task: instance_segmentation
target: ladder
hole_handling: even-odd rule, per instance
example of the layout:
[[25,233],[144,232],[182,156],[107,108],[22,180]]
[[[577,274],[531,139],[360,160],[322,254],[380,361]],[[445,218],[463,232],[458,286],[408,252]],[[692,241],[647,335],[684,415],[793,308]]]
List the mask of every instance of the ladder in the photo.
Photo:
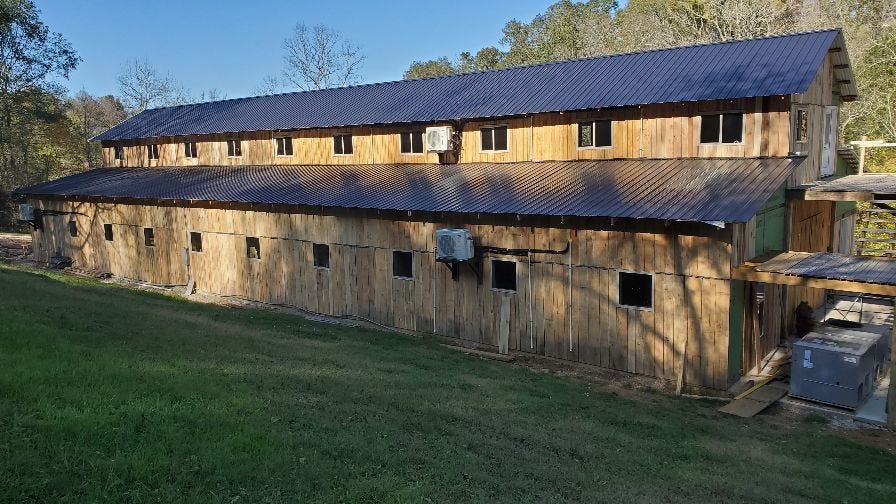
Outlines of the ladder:
[[888,200],[873,200],[859,210],[856,228],[856,255],[896,257],[896,201]]

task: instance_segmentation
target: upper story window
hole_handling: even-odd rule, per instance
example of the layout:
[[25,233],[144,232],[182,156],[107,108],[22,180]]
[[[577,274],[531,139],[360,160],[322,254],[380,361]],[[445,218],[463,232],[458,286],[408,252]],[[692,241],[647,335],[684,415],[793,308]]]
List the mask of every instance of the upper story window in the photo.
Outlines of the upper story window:
[[736,113],[726,113],[706,115],[701,116],[700,137],[700,143],[705,144],[737,144],[742,142],[743,138],[743,113],[738,112]]
[[405,154],[421,154],[424,152],[423,139],[423,130],[418,131],[402,132],[400,135],[400,153]]
[[276,156],[293,156],[293,141],[292,137],[279,137],[275,138],[276,152]]
[[123,160],[124,156],[124,150],[122,146],[114,146],[113,149],[114,156],[114,160],[119,161]]
[[484,152],[499,152],[508,150],[508,130],[507,126],[487,126],[480,128],[480,150]]
[[147,147],[147,154],[149,160],[159,160],[159,144],[149,144]]
[[333,136],[334,152],[335,155],[353,155],[352,134],[339,134]]
[[612,147],[612,120],[596,120],[594,121],[583,122],[578,124],[578,147],[582,148],[599,147]]
[[192,159],[197,158],[197,146],[196,142],[184,142],[184,152],[185,158]]
[[801,143],[807,142],[808,138],[808,110],[804,109],[800,109],[796,112],[794,127],[794,141]]
[[237,139],[227,140],[227,157],[242,157],[241,140]]

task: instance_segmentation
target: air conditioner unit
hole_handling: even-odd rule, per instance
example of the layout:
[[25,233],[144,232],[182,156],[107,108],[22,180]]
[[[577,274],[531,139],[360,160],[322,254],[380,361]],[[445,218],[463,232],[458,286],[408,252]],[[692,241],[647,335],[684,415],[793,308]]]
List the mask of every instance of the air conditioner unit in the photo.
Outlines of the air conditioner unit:
[[18,211],[19,209],[19,221],[34,221],[35,219],[33,206],[29,204],[19,204]]
[[436,240],[437,244],[436,257],[438,261],[466,261],[474,258],[474,248],[473,239],[468,230],[464,229],[438,229],[436,232]]
[[427,150],[433,152],[445,152],[451,150],[451,140],[452,130],[450,126],[441,126],[437,127],[426,127],[426,142]]

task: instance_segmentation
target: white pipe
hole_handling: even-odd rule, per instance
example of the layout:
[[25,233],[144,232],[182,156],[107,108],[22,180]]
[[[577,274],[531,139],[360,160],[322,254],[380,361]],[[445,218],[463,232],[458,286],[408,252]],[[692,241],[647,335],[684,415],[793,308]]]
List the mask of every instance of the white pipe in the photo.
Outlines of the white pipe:
[[529,323],[530,349],[534,349],[534,329],[533,325],[534,321],[533,312],[532,274],[531,261],[531,254],[527,253],[528,275],[528,301]]
[[572,291],[573,293],[572,284],[572,241],[570,238],[568,242],[568,305],[569,351],[573,352],[573,339],[572,316]]

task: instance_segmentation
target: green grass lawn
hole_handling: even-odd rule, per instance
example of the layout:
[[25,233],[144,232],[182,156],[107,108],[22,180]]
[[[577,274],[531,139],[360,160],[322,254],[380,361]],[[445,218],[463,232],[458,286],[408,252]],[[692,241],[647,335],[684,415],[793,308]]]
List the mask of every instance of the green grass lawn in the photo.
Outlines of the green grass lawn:
[[653,393],[615,393],[523,367],[468,357],[424,338],[316,323],[291,314],[210,306],[54,273],[24,271],[0,265],[0,502],[660,502],[896,502],[896,456],[840,436],[816,417],[784,421],[770,417],[742,420],[715,413],[718,402],[673,398]]

